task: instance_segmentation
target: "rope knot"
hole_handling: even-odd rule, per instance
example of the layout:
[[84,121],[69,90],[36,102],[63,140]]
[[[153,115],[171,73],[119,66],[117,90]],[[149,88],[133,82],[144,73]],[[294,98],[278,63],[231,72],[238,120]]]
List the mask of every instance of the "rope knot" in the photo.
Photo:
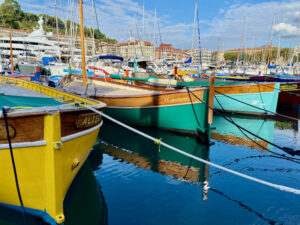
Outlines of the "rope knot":
[[160,139],[156,139],[154,140],[154,144],[155,144],[159,145],[158,149],[160,153],[160,149],[162,138],[158,138]]

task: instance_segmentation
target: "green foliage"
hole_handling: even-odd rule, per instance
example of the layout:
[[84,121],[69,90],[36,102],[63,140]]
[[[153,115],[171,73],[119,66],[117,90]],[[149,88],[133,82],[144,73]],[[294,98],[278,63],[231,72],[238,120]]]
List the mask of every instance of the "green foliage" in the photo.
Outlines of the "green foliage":
[[[0,19],[2,20],[2,24],[0,21],[0,26],[7,28],[27,30],[33,30],[38,24],[39,17],[43,15],[44,23],[43,27],[46,32],[51,32],[56,33],[56,16],[50,16],[46,14],[41,14],[37,15],[30,13],[24,12],[22,11],[19,3],[15,0],[5,0],[0,6]],[[117,43],[117,40],[106,37],[106,35],[102,33],[97,29],[95,29],[84,27],[84,33],[86,37],[93,37],[99,40],[101,37],[101,41],[106,42],[113,43]],[[68,20],[64,23],[60,18],[57,18],[58,30],[60,34],[65,34],[66,30],[70,30],[71,25],[72,21]],[[76,32],[76,35],[80,35],[80,28],[78,23],[74,23],[74,32]]]
[[[240,61],[246,60],[247,62],[254,63],[260,63],[264,60],[264,63],[268,63],[268,57],[271,64],[275,64],[277,59],[278,49],[279,48],[273,48],[270,52],[268,48],[264,48],[260,50],[253,53],[250,52],[246,55],[243,51],[240,55]],[[290,59],[292,54],[292,50],[289,48],[284,48],[280,49],[280,59],[284,61],[284,62],[288,62]],[[226,61],[236,62],[237,58],[238,52],[227,52],[223,55]]]
[[5,0],[4,3],[2,3],[0,7],[1,15],[4,18],[0,18],[3,20],[3,25],[4,23],[6,27],[14,28],[15,29],[19,29],[20,25],[19,26],[19,22],[23,15],[24,14],[21,9],[19,3],[15,0]]
[[224,58],[226,61],[235,62],[236,62],[237,58],[237,52],[228,52],[224,53]]
[[[226,52],[225,54],[224,52],[224,57],[226,61],[235,62],[237,61],[238,53],[239,52]],[[248,55],[246,53],[242,52],[239,55],[239,60],[242,61],[246,61],[244,60],[248,59]]]

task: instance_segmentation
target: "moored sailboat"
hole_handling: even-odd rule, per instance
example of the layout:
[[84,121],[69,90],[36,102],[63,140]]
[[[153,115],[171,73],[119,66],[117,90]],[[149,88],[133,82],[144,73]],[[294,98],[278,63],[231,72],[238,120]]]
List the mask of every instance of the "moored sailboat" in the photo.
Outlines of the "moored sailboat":
[[[0,175],[0,204],[15,209],[40,217],[50,224],[59,224],[64,222],[63,201],[67,191],[77,173],[87,158],[98,135],[102,120],[100,116],[87,110],[84,105],[90,106],[100,110],[106,105],[102,103],[66,93],[34,83],[10,77],[0,77],[1,102],[0,106],[4,108],[0,118]],[[12,163],[16,169],[14,172]],[[81,103],[76,106],[76,102]]]

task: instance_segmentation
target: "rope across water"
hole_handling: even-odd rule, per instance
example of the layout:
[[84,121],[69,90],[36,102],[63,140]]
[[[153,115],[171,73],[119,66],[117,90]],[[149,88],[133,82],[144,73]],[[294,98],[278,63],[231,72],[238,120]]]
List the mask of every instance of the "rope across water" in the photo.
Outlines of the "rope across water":
[[256,178],[247,175],[230,169],[224,167],[211,162],[195,156],[185,152],[166,143],[160,140],[140,131],[121,122],[109,116],[102,112],[98,111],[95,109],[89,106],[84,106],[88,109],[96,113],[113,122],[125,128],[146,138],[165,147],[181,154],[189,157],[206,164],[224,171],[255,182],[266,185],[279,190],[292,193],[295,194],[300,195],[300,190],[298,189],[293,188],[281,185],[275,184]]

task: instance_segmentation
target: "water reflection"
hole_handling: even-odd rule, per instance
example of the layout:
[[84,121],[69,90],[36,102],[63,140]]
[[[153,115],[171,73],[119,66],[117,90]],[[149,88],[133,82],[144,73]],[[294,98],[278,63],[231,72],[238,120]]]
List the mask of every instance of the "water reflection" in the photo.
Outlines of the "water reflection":
[[266,141],[273,142],[274,136],[274,127],[275,121],[263,119],[264,118],[257,118],[234,115],[235,116],[224,115],[228,118],[231,118],[235,123],[262,138],[262,139],[256,137],[244,131],[244,133],[234,124],[226,120],[220,116],[214,116],[214,120],[213,122],[214,128],[212,131],[212,139],[218,140],[235,145],[243,145],[253,149],[260,149],[264,150],[266,148],[270,147]]
[[[102,162],[102,153],[96,145],[94,150],[91,154],[89,158],[80,170],[70,187],[64,201],[64,211],[66,219],[64,225],[80,225],[84,224],[95,225],[107,225],[107,209],[104,197],[101,191],[101,187],[93,174],[93,170],[98,169]],[[24,225],[24,220],[23,216],[20,212],[3,207],[0,207],[0,225]],[[27,215],[26,216],[26,225],[42,225],[47,224],[42,219]]]
[[[139,167],[147,169],[166,175],[170,175],[177,179],[182,181],[199,183],[203,184],[203,200],[207,199],[207,192],[209,173],[209,167],[206,165],[200,162],[156,144],[144,138],[107,121],[105,121],[103,128],[104,132],[101,133],[100,138],[105,144],[102,145],[104,152],[114,157],[134,164]],[[167,131],[139,127],[139,130],[157,138],[161,138],[164,142],[169,143],[178,148],[186,152],[209,161],[209,147],[200,143],[195,137],[184,136]]]

